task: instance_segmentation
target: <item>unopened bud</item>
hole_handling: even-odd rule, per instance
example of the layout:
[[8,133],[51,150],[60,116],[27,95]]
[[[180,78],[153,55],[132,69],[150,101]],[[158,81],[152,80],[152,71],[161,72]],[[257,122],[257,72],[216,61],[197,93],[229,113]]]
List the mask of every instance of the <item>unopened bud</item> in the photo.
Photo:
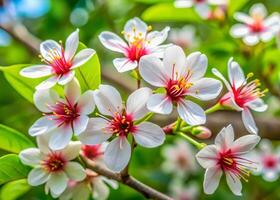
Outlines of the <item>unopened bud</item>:
[[200,139],[206,139],[210,138],[212,134],[211,132],[212,131],[207,128],[208,127],[201,126],[199,126],[192,129],[192,134],[196,137]]

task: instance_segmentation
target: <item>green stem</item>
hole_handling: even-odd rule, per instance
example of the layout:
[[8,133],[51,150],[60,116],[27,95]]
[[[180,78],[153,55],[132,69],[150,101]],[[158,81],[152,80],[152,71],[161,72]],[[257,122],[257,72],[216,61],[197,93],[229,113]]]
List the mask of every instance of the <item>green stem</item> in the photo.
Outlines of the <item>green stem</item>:
[[134,122],[135,125],[139,124],[145,121],[147,121],[153,117],[154,113],[151,112],[149,113],[142,118]]
[[209,114],[215,112],[219,110],[222,110],[223,108],[223,106],[219,103],[216,104],[205,111],[206,114]]
[[192,144],[193,145],[200,150],[201,149],[205,147],[207,145],[204,143],[200,143],[195,140],[182,132],[176,132],[176,134],[180,135],[182,137]]
[[176,122],[175,131],[175,132],[180,130],[182,122],[182,119],[179,117],[178,117]]
[[195,127],[193,126],[186,126],[188,127],[184,127],[180,129],[180,131],[185,132],[187,132],[193,129]]

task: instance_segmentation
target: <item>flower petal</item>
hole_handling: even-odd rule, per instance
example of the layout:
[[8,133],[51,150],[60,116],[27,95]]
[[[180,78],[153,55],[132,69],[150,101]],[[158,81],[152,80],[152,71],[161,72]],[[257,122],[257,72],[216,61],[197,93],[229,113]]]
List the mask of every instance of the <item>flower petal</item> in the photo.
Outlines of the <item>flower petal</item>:
[[88,115],[89,114],[93,112],[95,108],[94,98],[94,94],[93,91],[86,91],[86,92],[82,94],[82,95],[78,101],[77,106],[78,109],[80,114]]
[[129,71],[134,69],[137,68],[138,64],[138,62],[136,61],[132,61],[127,58],[117,58],[113,60],[113,63],[118,72],[122,73],[123,72]]
[[54,86],[58,81],[58,77],[57,76],[53,76],[49,78],[40,83],[40,84],[36,86],[36,90],[41,90],[48,89]]
[[146,40],[148,41],[148,45],[151,46],[157,46],[164,42],[167,39],[169,30],[170,30],[170,27],[165,27],[162,31],[158,32],[160,31],[154,31],[147,34]]
[[173,106],[171,99],[165,94],[152,94],[149,98],[147,103],[147,107],[150,111],[161,114],[170,114],[172,112]]
[[237,38],[243,37],[249,34],[250,32],[250,30],[247,25],[241,24],[236,24],[232,26],[230,30],[230,33],[232,37]]
[[86,130],[80,135],[79,136],[79,140],[84,144],[91,145],[100,144],[106,141],[111,137],[112,133],[106,131],[107,125],[108,127],[108,123],[105,119],[99,118],[90,118]]
[[198,13],[201,18],[206,19],[208,18],[211,13],[211,11],[210,7],[208,3],[203,3],[203,2],[201,3],[197,3],[195,7],[195,11]]
[[53,59],[52,53],[50,52],[55,52],[60,56],[61,56],[62,48],[61,50],[61,45],[56,42],[57,41],[51,40],[47,40],[43,42],[40,45],[40,52],[43,58],[46,59],[46,60],[51,62]]
[[225,150],[231,147],[234,141],[234,131],[232,126],[231,124],[229,125],[228,126],[223,128],[218,134],[215,139],[215,145],[216,145],[220,148]]
[[134,18],[127,21],[124,27],[124,31],[125,33],[124,35],[127,41],[132,42],[134,39],[134,35],[135,37],[142,36],[144,38],[145,38],[148,28],[148,26],[142,20],[137,17],[134,17]]
[[175,0],[175,4],[174,2],[175,7],[180,8],[188,8],[193,6],[193,1],[191,0]]
[[227,172],[226,175],[226,180],[228,185],[230,189],[235,195],[240,196],[242,195],[241,191],[242,189],[242,185],[240,180],[236,175],[231,173],[232,172]]
[[72,81],[75,75],[75,71],[69,71],[68,73],[64,74],[61,76],[60,77],[58,80],[58,84],[63,85],[65,85],[71,81]]
[[162,145],[165,139],[165,134],[161,128],[157,125],[150,122],[144,122],[140,124],[135,128],[137,129],[133,134],[134,140],[135,138],[136,143],[144,147],[151,148],[153,148]]
[[83,168],[79,163],[75,162],[69,162],[67,164],[66,163],[65,172],[70,180],[79,181],[81,181],[85,179],[86,178],[86,174],[84,169]]
[[246,82],[246,80],[243,72],[240,66],[237,62],[233,61],[233,58],[230,58],[228,62],[228,76],[232,86],[235,88],[239,88],[240,86]]
[[109,197],[110,191],[108,187],[101,178],[96,178],[92,183],[93,187],[93,191],[92,196],[94,199],[102,200],[106,200]]
[[254,100],[249,102],[249,103],[246,104],[246,106],[247,106],[251,109],[258,112],[262,112],[266,111],[268,107],[261,98],[258,98]]
[[87,49],[84,49],[77,53],[74,57],[72,62],[72,66],[71,69],[75,69],[75,68],[79,67],[87,62],[96,52],[95,50],[89,48],[85,48]]
[[260,139],[260,137],[256,135],[246,135],[244,136],[243,136],[234,141],[234,142],[231,148],[236,152],[241,153],[246,153],[250,151],[259,143]]
[[64,54],[66,62],[67,61],[71,61],[73,57],[74,56],[79,44],[79,29],[76,29],[76,31],[72,32],[68,37],[65,44],[65,50]]
[[152,93],[152,91],[150,88],[144,87],[135,91],[128,97],[126,105],[126,113],[132,115],[134,120],[137,120],[143,118],[149,111],[146,105],[148,100]]
[[73,131],[70,125],[63,125],[54,130],[50,133],[51,135],[49,142],[49,147],[53,150],[59,150],[65,148],[69,143],[71,139],[73,132]]
[[218,151],[215,145],[209,145],[205,147],[196,154],[196,158],[198,162],[202,167],[206,169],[209,168],[215,167],[217,165]]
[[266,17],[267,13],[267,11],[265,7],[262,3],[258,3],[256,4],[255,4],[250,8],[249,13],[252,17],[258,17],[262,19],[264,19]]
[[240,22],[242,22],[246,24],[252,24],[254,22],[253,18],[246,14],[240,12],[236,12],[235,14],[234,12],[234,18]]
[[177,109],[179,116],[186,122],[190,125],[197,125],[204,124],[206,121],[206,116],[204,111],[200,106],[193,102],[188,100],[183,100],[179,102],[178,101]]
[[264,26],[269,27],[275,25],[279,26],[278,27],[280,26],[279,24],[279,20],[280,18],[279,13],[274,13],[272,14],[265,19],[263,23],[264,23]]
[[216,167],[211,167],[213,168],[208,168],[205,173],[203,185],[204,191],[207,194],[213,194],[217,188],[219,184],[222,174],[222,170]]
[[102,32],[99,36],[99,39],[100,41],[106,48],[116,52],[124,53],[126,52],[126,48],[128,47],[126,43],[117,35],[111,32],[105,31],[106,32]]
[[190,95],[201,100],[205,100],[204,101],[213,99],[217,97],[220,93],[222,89],[222,85],[221,82],[215,79],[211,78],[203,78],[196,81],[194,82],[192,87],[190,87],[188,91],[188,95]]
[[67,161],[73,160],[74,159],[78,157],[79,155],[80,150],[82,145],[79,141],[70,141],[70,142],[64,149],[60,150],[60,151]]
[[35,165],[39,165],[41,160],[42,160],[42,155],[39,149],[37,148],[27,148],[29,149],[25,149],[20,152],[19,157],[22,163],[26,164],[24,165],[29,165],[33,166]]
[[48,89],[46,90],[36,90],[33,97],[34,103],[38,110],[40,110],[41,112],[48,113],[53,111],[49,108],[54,105],[55,105],[59,98],[59,95],[53,90]]
[[72,79],[69,83],[65,85],[64,90],[65,96],[67,100],[70,104],[75,105],[77,102],[80,96],[81,92],[80,86],[78,81],[76,80],[78,79]]
[[58,125],[55,120],[54,120],[52,116],[48,116],[48,115],[40,118],[36,121],[34,123],[29,129],[29,135],[33,136],[37,136],[39,135],[48,133],[54,129],[58,127]]
[[29,173],[27,178],[28,184],[30,184],[32,186],[36,186],[40,185],[44,183],[48,180],[49,176],[49,174],[48,174],[41,168],[36,168],[32,169]]
[[274,31],[269,30],[262,32],[260,35],[260,39],[264,42],[268,42],[273,38],[275,34]]
[[185,75],[186,69],[185,54],[182,48],[178,46],[174,45],[165,49],[163,60],[163,65],[167,72],[168,76],[174,80],[178,79]]
[[250,46],[254,46],[255,45],[259,42],[259,38],[257,34],[250,34],[248,35],[243,38],[243,42],[248,45]]
[[114,171],[119,172],[124,169],[127,165],[130,159],[131,153],[131,147],[126,137],[117,137],[111,141],[108,145],[105,151],[104,156],[104,161],[108,168]]
[[212,68],[212,73],[224,82],[225,85],[229,92],[230,91],[231,93],[232,89],[232,88],[230,84],[225,78],[216,68]]
[[36,65],[28,67],[27,67],[23,69],[20,71],[20,75],[25,77],[32,78],[38,78],[48,76],[52,74],[53,74],[53,70],[51,66],[45,65]]
[[246,128],[250,133],[257,134],[258,132],[258,128],[256,126],[255,122],[251,113],[249,109],[247,108],[243,110],[242,113],[242,119],[244,124]]
[[113,87],[109,85],[100,85],[98,91],[97,89],[94,93],[94,99],[97,107],[100,113],[106,115],[114,116],[114,113],[119,112],[121,112],[123,107],[122,103],[122,99],[120,93]]
[[162,87],[166,86],[168,81],[170,78],[165,69],[162,62],[159,58],[153,56],[149,56],[149,55],[141,58],[139,65],[139,70],[140,74],[143,78],[145,81],[154,86],[161,87]]
[[49,186],[52,193],[56,195],[59,195],[63,193],[67,187],[68,180],[69,180],[64,172],[59,172],[61,173],[52,173],[48,181],[48,186]]
[[199,52],[196,52],[189,54],[186,59],[186,68],[184,65],[185,71],[185,73],[191,73],[190,80],[191,81],[197,80],[198,79],[204,76],[206,72],[208,63],[208,59],[207,59],[206,55],[202,54]]
[[73,122],[73,131],[75,135],[79,135],[85,131],[86,130],[89,119],[89,117],[85,115],[80,115],[80,116],[76,118]]

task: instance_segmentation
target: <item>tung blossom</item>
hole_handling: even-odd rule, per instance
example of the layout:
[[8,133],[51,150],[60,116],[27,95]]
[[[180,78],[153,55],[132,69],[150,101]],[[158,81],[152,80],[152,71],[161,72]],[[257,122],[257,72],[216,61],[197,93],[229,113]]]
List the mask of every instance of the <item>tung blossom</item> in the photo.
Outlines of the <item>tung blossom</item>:
[[164,143],[165,135],[163,131],[158,125],[149,122],[143,122],[136,125],[136,121],[144,117],[149,112],[146,107],[147,100],[152,92],[149,88],[141,88],[135,91],[129,96],[125,107],[123,106],[122,99],[118,91],[114,87],[107,85],[100,85],[99,89],[95,91],[94,98],[98,109],[101,114],[99,118],[91,118],[86,131],[79,136],[80,141],[84,144],[94,145],[95,144],[100,144],[106,141],[113,136],[113,140],[111,140],[105,150],[104,157],[104,161],[108,168],[118,172],[125,168],[130,160],[131,152],[131,147],[127,137],[131,134],[137,144],[144,147],[151,148],[156,147]]
[[40,44],[40,50],[41,54],[40,56],[46,64],[36,65],[24,68],[19,72],[22,76],[30,78],[38,78],[42,77],[51,76],[36,87],[38,90],[51,88],[57,83],[61,85],[65,85],[73,79],[75,75],[74,69],[81,66],[85,63],[95,54],[95,50],[87,48],[82,50],[75,55],[79,44],[79,35],[78,37],[79,30],[77,30],[68,37],[66,41],[65,48],[60,44],[53,40],[46,40]]
[[215,139],[215,144],[206,146],[201,150],[197,153],[196,158],[199,163],[202,167],[206,169],[203,186],[205,194],[213,194],[218,186],[223,173],[225,173],[227,183],[232,192],[236,195],[241,196],[242,194],[241,192],[242,188],[241,179],[247,181],[247,177],[249,176],[251,171],[255,168],[256,164],[255,162],[249,160],[246,154],[250,151],[257,145],[260,140],[260,137],[256,135],[249,135],[243,136],[234,141],[234,133],[233,129],[231,125],[222,129]]
[[228,62],[228,71],[229,83],[217,69],[213,68],[212,72],[223,81],[228,91],[220,100],[220,104],[224,106],[228,106],[233,108],[238,111],[242,111],[242,119],[245,126],[247,130],[251,133],[256,134],[258,133],[258,129],[256,125],[250,110],[251,109],[258,112],[264,112],[267,108],[267,106],[260,97],[263,97],[266,90],[262,91],[259,90],[260,83],[258,79],[247,82],[249,78],[251,78],[253,74],[251,73],[247,75],[246,79],[241,68],[237,62],[233,61],[232,57]]
[[75,159],[79,154],[81,145],[80,142],[70,142],[65,148],[58,151],[53,151],[48,148],[48,143],[46,137],[39,136],[37,139],[38,148],[32,148],[26,149],[20,152],[19,157],[24,164],[34,167],[30,172],[27,179],[29,184],[32,186],[37,186],[46,183],[45,188],[46,193],[50,192],[53,197],[56,198],[64,192],[67,186],[68,180],[82,181],[86,176],[85,172],[80,164],[71,160]]
[[234,18],[243,24],[237,24],[232,27],[230,31],[230,34],[235,38],[243,38],[243,42],[248,45],[253,46],[251,45],[256,45],[260,40],[264,42],[266,42],[272,39],[280,30],[280,18],[279,13],[274,13],[266,18],[267,14],[267,11],[264,5],[260,3],[259,3],[252,6],[249,12],[249,15],[239,12],[235,13]]
[[160,45],[167,39],[168,33],[170,28],[168,27],[164,28],[161,32],[156,31],[148,32],[151,30],[151,26],[147,26],[143,21],[136,17],[131,19],[125,24],[123,32],[122,32],[127,43],[117,35],[111,32],[106,31],[101,33],[99,36],[101,43],[107,48],[113,51],[124,54],[124,58],[117,58],[113,60],[113,63],[118,72],[125,72],[137,68],[140,60],[144,55],[154,55],[161,58],[164,48],[168,45]]
[[70,141],[73,134],[78,135],[82,133],[86,129],[89,119],[88,115],[93,111],[95,107],[93,95],[93,91],[87,91],[81,95],[80,88],[78,83],[74,78],[71,82],[66,85],[64,90],[65,94],[64,98],[59,97],[59,96],[55,91],[51,89],[45,90],[39,90],[35,92],[34,97],[34,102],[36,107],[42,112],[44,116],[39,119],[30,127],[29,132],[30,136],[36,136],[44,134],[50,134],[49,146],[51,149],[56,150],[64,148]]
[[191,125],[197,125],[205,123],[206,117],[204,110],[197,104],[191,101],[186,99],[186,97],[191,96],[203,100],[210,100],[216,98],[219,94],[222,88],[221,82],[212,78],[205,78],[203,77],[206,72],[208,62],[207,57],[199,52],[192,53],[186,58],[183,49],[177,46],[167,47],[164,53],[163,61],[153,56],[146,56],[141,59],[139,69],[140,74],[144,80],[154,86],[164,88],[166,93],[152,94],[149,98],[147,104],[147,108],[155,113],[166,114],[170,114],[173,109],[173,104],[175,104],[180,117],[186,122]]

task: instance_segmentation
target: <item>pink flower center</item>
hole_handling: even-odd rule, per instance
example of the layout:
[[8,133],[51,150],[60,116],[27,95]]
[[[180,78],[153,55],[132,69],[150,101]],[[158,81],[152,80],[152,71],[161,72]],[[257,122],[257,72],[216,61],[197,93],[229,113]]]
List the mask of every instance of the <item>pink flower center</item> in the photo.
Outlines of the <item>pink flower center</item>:
[[46,171],[50,173],[55,172],[63,171],[67,162],[65,158],[64,158],[60,152],[50,152],[47,157],[42,163],[43,168],[47,170]]
[[82,151],[83,155],[89,159],[93,160],[103,155],[104,151],[103,153],[101,149],[101,144],[96,144],[98,145],[83,145],[82,147]]
[[251,32],[256,33],[262,32],[266,29],[265,28],[263,24],[263,20],[262,17],[256,16],[254,17],[252,18],[254,18],[254,22],[253,23],[248,25],[250,29]]
[[178,165],[181,169],[185,169],[189,167],[189,163],[188,160],[185,155],[181,154],[179,154],[178,156],[177,154],[177,158],[176,161]]
[[121,136],[126,136],[131,132],[135,132],[136,128],[133,123],[133,117],[130,115],[126,114],[125,110],[122,114],[116,112],[114,118],[110,121],[109,130],[116,134],[116,135]]
[[[247,103],[256,99],[260,97],[263,97],[267,91],[267,89],[260,91],[260,87],[259,89],[260,83],[258,79],[254,79],[256,80],[251,81],[248,83],[244,82],[239,88],[235,88],[234,84],[232,87],[232,88],[235,101],[237,105],[243,108],[245,105]],[[252,73],[248,74],[246,81],[249,78],[253,76],[253,74]]]
[[278,158],[276,156],[272,155],[267,155],[263,157],[263,164],[265,168],[272,169],[276,167],[277,167],[278,162]]
[[144,39],[138,38],[136,38],[134,42],[132,42],[126,50],[126,56],[130,59],[128,60],[135,61],[139,62],[140,58],[143,56],[148,54],[148,50],[145,48]]
[[195,0],[196,3],[201,3],[205,2],[205,0]]
[[55,120],[60,124],[58,125],[67,124],[72,124],[72,123],[76,118],[80,116],[79,113],[77,106],[77,104],[72,105],[66,98],[66,102],[62,102],[60,101],[55,104],[56,105],[50,105],[49,107],[51,111],[52,109],[52,113],[46,115],[51,115],[55,116]]
[[250,174],[251,169],[253,169],[253,166],[251,166],[255,163],[251,161],[241,157],[236,154],[230,149],[229,150],[223,151],[222,150],[219,154],[218,160],[218,164],[222,170],[226,172],[226,171],[231,173],[229,175],[238,177],[239,179],[241,178],[246,181]]
[[65,54],[64,56],[64,51],[63,47],[61,47],[61,51],[57,49],[53,49],[48,52],[48,55],[49,59],[42,59],[45,63],[51,66],[55,74],[60,75],[62,75],[69,72],[72,65],[71,61],[66,61]]

